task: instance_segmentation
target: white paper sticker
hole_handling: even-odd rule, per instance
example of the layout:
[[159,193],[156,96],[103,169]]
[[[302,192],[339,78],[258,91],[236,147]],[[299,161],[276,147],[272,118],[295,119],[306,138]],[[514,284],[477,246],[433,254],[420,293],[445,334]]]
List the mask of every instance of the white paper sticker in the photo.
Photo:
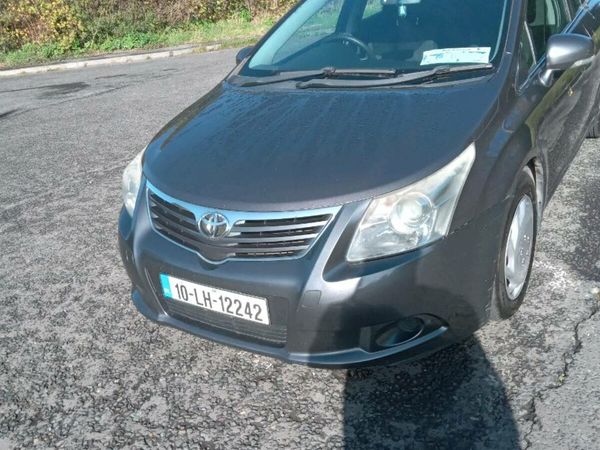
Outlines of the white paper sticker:
[[437,49],[424,51],[421,65],[441,64],[452,63],[471,63],[475,64],[482,63],[489,63],[489,59],[491,48],[489,47],[469,47],[465,48],[455,48]]

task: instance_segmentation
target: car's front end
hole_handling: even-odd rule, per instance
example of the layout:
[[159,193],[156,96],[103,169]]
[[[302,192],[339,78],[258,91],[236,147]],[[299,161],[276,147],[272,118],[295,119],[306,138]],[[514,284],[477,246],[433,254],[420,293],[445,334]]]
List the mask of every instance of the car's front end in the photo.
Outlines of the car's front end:
[[[284,19],[227,79],[169,123],[127,169],[124,176],[124,203],[119,228],[121,254],[133,285],[133,302],[150,319],[220,342],[289,361],[327,367],[346,367],[419,357],[468,336],[487,321],[510,199],[505,195],[513,180],[494,178],[502,142],[494,137],[502,130],[497,112],[511,62],[503,53],[509,2],[468,1],[481,6],[478,12],[457,0],[447,0],[447,15],[432,14],[432,5],[413,0],[387,0],[361,20],[366,3],[359,0],[306,0]],[[400,45],[386,41],[400,27],[415,27],[413,32],[446,33],[435,38],[481,42],[478,47],[430,49],[432,39]],[[318,28],[304,26],[321,14],[336,14],[337,2],[341,8],[336,31],[321,39],[305,38]],[[479,25],[468,37],[454,22],[468,15]],[[423,20],[435,26],[426,29],[417,26]],[[339,30],[355,27],[354,34]]]
[[[143,177],[136,161],[132,170],[139,173],[139,188],[133,187],[136,203],[122,210],[119,228],[121,254],[133,284],[133,303],[148,318],[216,341],[290,361],[328,367],[342,367],[409,359],[427,354],[471,334],[487,320],[501,221],[503,205],[490,209],[462,227],[449,230],[454,209],[476,154],[472,145],[447,166],[413,185],[383,196],[330,207],[288,211],[230,211],[193,204],[169,196]],[[222,230],[205,226],[207,221],[217,225],[225,220],[227,224]],[[234,302],[231,308],[221,302],[229,297]]]

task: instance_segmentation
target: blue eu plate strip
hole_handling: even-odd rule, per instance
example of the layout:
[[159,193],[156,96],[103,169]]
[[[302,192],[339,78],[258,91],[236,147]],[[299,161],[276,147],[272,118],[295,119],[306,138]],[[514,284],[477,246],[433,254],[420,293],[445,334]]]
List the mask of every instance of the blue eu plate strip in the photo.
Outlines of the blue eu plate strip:
[[170,286],[169,278],[168,276],[164,274],[160,274],[160,279],[164,297],[172,298],[172,296]]

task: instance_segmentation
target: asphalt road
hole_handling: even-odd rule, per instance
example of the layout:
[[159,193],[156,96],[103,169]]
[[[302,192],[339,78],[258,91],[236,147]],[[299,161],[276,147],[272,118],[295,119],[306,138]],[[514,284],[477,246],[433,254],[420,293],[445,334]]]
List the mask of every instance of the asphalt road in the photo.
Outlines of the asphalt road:
[[525,305],[512,320],[488,325],[472,339],[414,364],[348,371],[327,371],[295,366],[207,342],[184,333],[152,324],[137,313],[129,299],[129,284],[117,253],[116,224],[120,203],[120,179],[123,168],[165,122],[212,87],[233,66],[234,50],[143,63],[45,74],[0,80],[0,448],[177,447],[210,448],[424,448],[485,449],[489,448],[586,449],[600,448],[600,237],[600,141],[587,141],[547,210],[537,250],[532,283]]

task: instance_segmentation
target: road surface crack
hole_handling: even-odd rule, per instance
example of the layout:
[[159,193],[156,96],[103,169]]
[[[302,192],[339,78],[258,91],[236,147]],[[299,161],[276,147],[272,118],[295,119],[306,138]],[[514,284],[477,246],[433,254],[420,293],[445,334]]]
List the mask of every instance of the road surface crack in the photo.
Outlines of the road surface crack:
[[577,354],[581,351],[583,344],[580,335],[580,330],[581,326],[593,318],[600,310],[600,293],[595,293],[590,313],[577,322],[573,329],[574,340],[575,342],[571,349],[563,354],[563,368],[556,383],[552,383],[537,391],[533,395],[531,399],[527,404],[527,411],[524,417],[526,421],[532,423],[525,434],[523,439],[525,443],[524,450],[531,448],[532,444],[530,437],[533,432],[539,425],[539,420],[537,408],[537,403],[542,401],[547,392],[561,388],[567,380],[573,363]]

